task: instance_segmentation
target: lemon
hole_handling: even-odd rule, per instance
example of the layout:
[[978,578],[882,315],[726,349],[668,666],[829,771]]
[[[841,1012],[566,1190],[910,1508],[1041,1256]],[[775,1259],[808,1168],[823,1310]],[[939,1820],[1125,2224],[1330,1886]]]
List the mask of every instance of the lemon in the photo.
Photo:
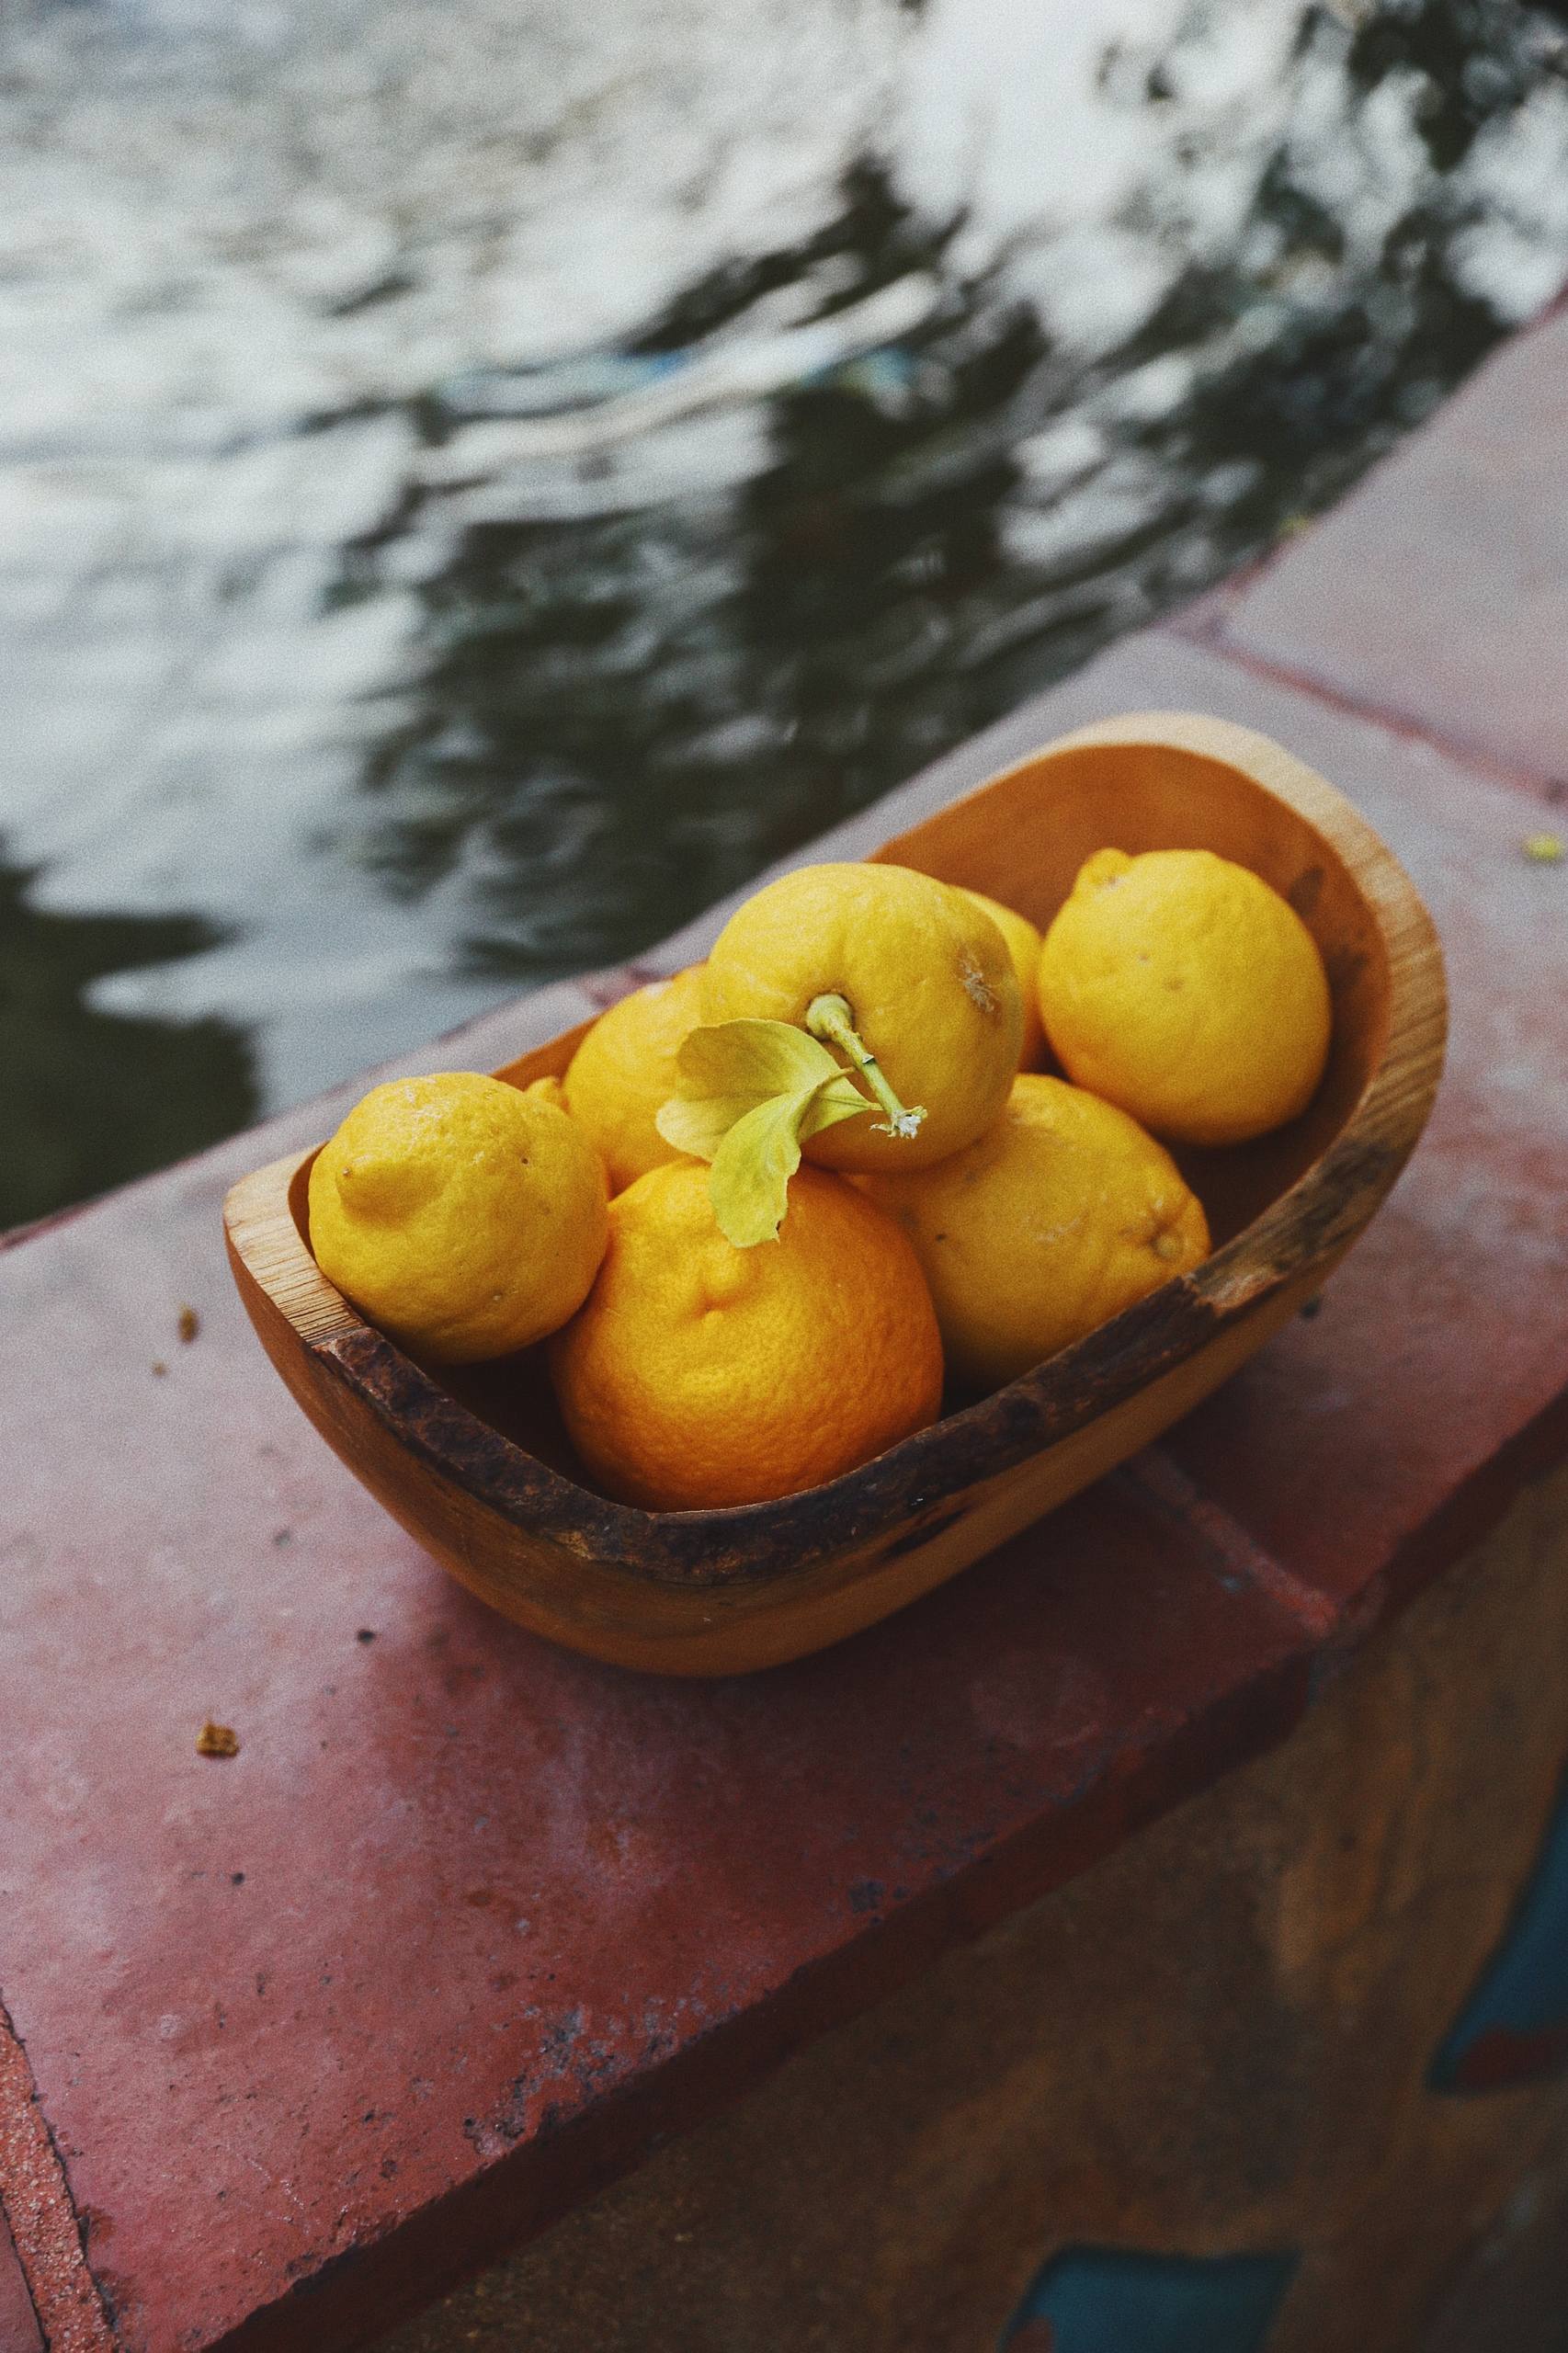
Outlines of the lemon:
[[759,1018],[804,1027],[831,1045],[872,1087],[881,1104],[810,1137],[806,1154],[824,1165],[858,1169],[928,1165],[968,1143],[999,1114],[1017,1066],[1022,1030],[1022,1000],[1006,945],[995,923],[963,892],[912,870],[886,864],[830,863],[798,869],[759,891],[730,919],[710,951],[701,987],[705,1024]]
[[356,1106],[315,1159],[309,1185],[310,1243],[322,1272],[374,1323],[414,1350],[437,1361],[472,1362],[521,1348],[557,1328],[581,1306],[601,1262],[607,1235],[607,1185],[602,1164],[585,1132],[541,1092],[523,1092],[484,1074],[456,1073],[392,1082],[374,1088]]
[[999,1386],[1080,1337],[1208,1255],[1210,1241],[1204,1212],[1166,1152],[1128,1115],[1055,1076],[1024,1074],[1016,1078],[1003,1119],[967,1149],[929,1170],[861,1176],[857,1184],[897,1218],[913,1243],[932,1292],[949,1369],[973,1386]]
[[797,1172],[778,1240],[765,1248],[736,1248],[718,1231],[704,1165],[687,1159],[650,1171],[612,1202],[608,1252],[585,1307],[551,1343],[551,1368],[566,1426],[587,1467],[610,1494],[653,1508],[689,1509],[769,1500],[834,1478],[933,1420],[941,1407],[942,1348],[931,1302],[914,1251],[894,1223],[844,1180],[808,1167]]
[[676,1059],[683,1040],[700,1019],[701,967],[640,988],[608,1009],[584,1036],[561,1086],[565,1108],[585,1127],[605,1161],[613,1191],[618,1192],[649,1169],[677,1156],[654,1126],[655,1112],[676,1090]]
[[1004,938],[1017,980],[1023,1009],[1023,1030],[1017,1065],[1026,1071],[1034,1067],[1040,1059],[1043,1042],[1043,1029],[1039,1008],[1039,964],[1042,944],[1041,936],[1035,925],[1020,913],[979,892],[965,889],[964,894],[992,918]]
[[1322,959],[1310,931],[1283,898],[1251,870],[1206,850],[1165,850],[1134,857],[1106,848],[1087,860],[1046,936],[1040,967],[1040,1002],[1048,1039],[1070,1077],[1173,1141],[1210,1146],[1241,1142],[1292,1119],[1305,1108],[1322,1077],[1330,1040],[1333,1008]]

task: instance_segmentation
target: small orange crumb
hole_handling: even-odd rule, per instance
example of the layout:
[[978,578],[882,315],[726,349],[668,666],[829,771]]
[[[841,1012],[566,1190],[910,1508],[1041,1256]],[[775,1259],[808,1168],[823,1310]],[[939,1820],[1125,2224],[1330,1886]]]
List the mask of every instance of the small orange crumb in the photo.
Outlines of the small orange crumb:
[[227,1758],[236,1756],[240,1749],[239,1738],[233,1729],[209,1719],[203,1722],[196,1742],[197,1753],[200,1756]]
[[1553,864],[1562,862],[1565,855],[1563,840],[1555,834],[1542,832],[1527,836],[1521,844],[1523,854],[1528,860],[1534,863]]
[[182,1343],[189,1344],[197,1337],[200,1327],[199,1315],[194,1308],[187,1304],[181,1306],[178,1313],[177,1325],[178,1337]]
[[160,1377],[166,1376],[168,1367],[163,1360],[153,1360],[151,1369],[153,1375]]

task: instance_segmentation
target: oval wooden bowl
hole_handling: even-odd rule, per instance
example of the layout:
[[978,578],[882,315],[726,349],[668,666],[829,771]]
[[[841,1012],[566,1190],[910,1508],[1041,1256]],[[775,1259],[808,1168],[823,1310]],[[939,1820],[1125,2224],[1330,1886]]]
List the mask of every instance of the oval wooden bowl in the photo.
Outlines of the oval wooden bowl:
[[[847,1476],[778,1503],[689,1513],[647,1513],[595,1492],[566,1443],[541,1370],[530,1358],[460,1371],[424,1369],[366,1323],[321,1274],[307,1248],[305,1191],[313,1152],[273,1163],[235,1185],[224,1208],[230,1257],[242,1298],[275,1367],[323,1435],[388,1510],[472,1592],[528,1629],[602,1660],[668,1673],[711,1676],[767,1666],[811,1652],[869,1625],[969,1564],[1133,1452],[1214,1389],[1318,1288],[1386,1195],[1422,1131],[1440,1074],[1447,1017],[1441,956],[1429,918],[1402,867],[1341,795],[1277,745],[1248,730],[1196,714],[1147,713],[1117,719],[1053,742],[875,854],[987,892],[1046,925],[1093,849],[1208,847],[1255,870],[1289,898],[1317,937],[1334,991],[1335,1023],[1331,1062],[1315,1100],[1300,1120],[1249,1147],[1181,1156],[1209,1213],[1216,1246],[1210,1259],[1003,1390],[969,1404]],[[564,1068],[583,1031],[574,1029],[495,1074],[517,1085]]]

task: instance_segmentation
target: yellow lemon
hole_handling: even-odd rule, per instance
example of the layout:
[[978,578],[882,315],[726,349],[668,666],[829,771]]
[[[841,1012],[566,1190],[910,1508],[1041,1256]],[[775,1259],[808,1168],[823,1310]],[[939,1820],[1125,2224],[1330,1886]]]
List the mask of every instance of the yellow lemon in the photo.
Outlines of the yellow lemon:
[[585,1035],[561,1086],[566,1109],[585,1127],[605,1161],[613,1191],[618,1192],[648,1170],[678,1156],[653,1124],[658,1108],[676,1090],[676,1061],[685,1038],[700,1020],[701,967],[641,988],[608,1009]]
[[524,1092],[483,1074],[455,1073],[392,1082],[375,1088],[349,1113],[312,1166],[309,1191],[310,1245],[324,1275],[372,1321],[417,1353],[445,1363],[474,1361],[520,1349],[557,1328],[580,1307],[598,1268],[607,1238],[607,1186],[602,1164],[585,1132],[541,1092]]
[[1125,1113],[1059,1078],[1028,1074],[1017,1077],[1003,1119],[966,1150],[928,1171],[860,1177],[859,1187],[896,1216],[914,1244],[935,1302],[949,1367],[960,1379],[977,1386],[999,1386],[1075,1340],[1209,1254],[1210,1241],[1204,1212],[1166,1152]]
[[770,1500],[835,1478],[932,1421],[939,1411],[944,1370],[936,1318],[915,1255],[893,1222],[841,1179],[804,1167],[794,1176],[778,1241],[742,1250],[726,1242],[714,1222],[705,1165],[682,1160],[649,1172],[611,1204],[609,1249],[585,1307],[551,1344],[551,1370],[566,1425],[584,1461],[611,1495],[654,1508],[690,1509]]
[[813,1135],[804,1147],[809,1157],[827,1166],[859,1169],[929,1165],[970,1142],[997,1117],[1017,1067],[1022,1028],[1021,998],[1006,945],[994,922],[965,893],[912,870],[883,864],[831,863],[800,868],[762,889],[730,919],[711,949],[701,989],[705,1023],[759,1017],[807,1028],[895,1098]]
[[1029,1070],[1039,1062],[1043,1045],[1043,1029],[1039,1008],[1039,966],[1042,943],[1040,932],[1028,917],[979,892],[966,890],[963,893],[990,916],[1002,934],[1017,980],[1023,1009],[1023,1031],[1018,1060],[1020,1069]]
[[1304,1109],[1322,1076],[1329,1044],[1333,1008],[1321,955],[1306,926],[1279,894],[1249,870],[1205,850],[1167,850],[1133,857],[1108,848],[1087,860],[1046,936],[1040,961],[1040,1001],[1048,1039],[1070,1077],[1173,1141],[1207,1145],[1238,1143],[1287,1121]]

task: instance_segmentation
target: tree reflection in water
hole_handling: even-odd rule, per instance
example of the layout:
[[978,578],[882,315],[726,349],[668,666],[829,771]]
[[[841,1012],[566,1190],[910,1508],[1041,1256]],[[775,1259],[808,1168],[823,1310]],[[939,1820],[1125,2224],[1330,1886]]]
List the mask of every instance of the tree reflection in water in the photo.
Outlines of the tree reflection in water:
[[[1291,69],[1321,100],[1311,133],[1293,129],[1256,165],[1255,190],[1225,253],[1191,256],[1140,325],[1093,358],[1053,343],[1020,259],[1004,245],[976,268],[971,222],[919,215],[886,165],[867,158],[846,176],[836,218],[808,238],[710,274],[685,290],[621,356],[635,397],[638,362],[719,353],[785,289],[803,316],[844,314],[900,278],[931,282],[929,313],[900,339],[771,393],[756,450],[736,466],[712,397],[687,420],[699,478],[685,489],[655,431],[629,453],[612,437],[520,434],[510,480],[494,421],[543,404],[524,379],[429,408],[429,440],[503,461],[477,502],[449,462],[347,556],[341,594],[374,594],[387,551],[456,515],[445,562],[423,585],[423,657],[415,711],[369,762],[362,854],[403,893],[460,877],[470,968],[525,979],[624,956],[1135,626],[1183,601],[1329,500],[1470,369],[1497,335],[1497,315],[1460,262],[1481,208],[1451,181],[1479,139],[1540,86],[1540,49],[1504,40],[1487,0],[1426,0],[1368,16],[1352,33],[1324,9],[1301,16]],[[1411,202],[1369,246],[1353,181],[1337,212],[1324,188],[1323,142],[1350,133],[1371,102],[1422,77],[1431,95],[1409,110],[1432,165]],[[1173,102],[1170,76],[1144,62],[1137,102],[1155,113]],[[1147,194],[1129,207],[1129,227],[1159,241]],[[1108,86],[1128,68],[1114,43],[1101,61]]]
[[5,1150],[0,1154],[0,1228],[28,1222],[65,1203],[94,1195],[244,1125],[256,1114],[256,1093],[245,1039],[232,1024],[211,1017],[176,1024],[99,1012],[90,1003],[91,983],[105,974],[195,954],[215,944],[210,927],[190,917],[62,915],[37,911],[28,903],[29,874],[0,862],[0,1099],[5,1100]]

